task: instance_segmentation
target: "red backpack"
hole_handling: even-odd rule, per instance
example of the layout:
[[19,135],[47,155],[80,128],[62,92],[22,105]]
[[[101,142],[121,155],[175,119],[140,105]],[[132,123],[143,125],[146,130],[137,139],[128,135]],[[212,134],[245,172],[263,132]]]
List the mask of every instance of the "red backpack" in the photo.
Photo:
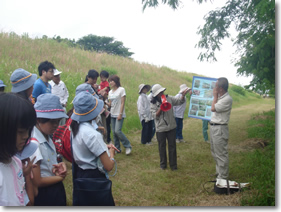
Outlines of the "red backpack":
[[66,122],[66,124],[58,127],[54,133],[53,136],[53,142],[56,148],[57,153],[61,154],[64,158],[70,162],[72,162],[71,146],[70,141],[71,132],[70,131],[70,125],[72,121],[72,120],[70,117]]

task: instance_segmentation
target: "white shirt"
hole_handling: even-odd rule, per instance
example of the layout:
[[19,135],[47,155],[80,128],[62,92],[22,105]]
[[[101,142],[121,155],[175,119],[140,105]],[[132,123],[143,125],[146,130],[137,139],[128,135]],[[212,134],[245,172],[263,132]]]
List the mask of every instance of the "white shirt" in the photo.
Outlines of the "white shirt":
[[76,136],[75,135],[74,139],[72,134],[72,147],[74,160],[81,169],[94,169],[98,168],[98,163],[99,157],[102,153],[107,152],[108,149],[105,143],[104,143],[102,135],[97,131],[96,131],[91,123],[86,122],[82,122],[79,126],[79,130]]
[[223,95],[224,96],[219,97],[217,102],[215,105],[216,112],[213,112],[211,118],[211,123],[224,124],[228,124],[232,107],[232,101],[233,101],[231,96],[230,96],[228,92]]
[[[0,205],[3,206],[23,206],[25,205],[24,198],[25,194],[26,196],[24,178],[23,174],[21,161],[15,156],[14,156],[9,164],[5,164],[0,162]],[[18,193],[20,197],[19,199],[16,193]]]
[[[186,107],[187,102],[186,101],[186,96],[185,98],[185,102],[182,104],[177,106],[173,106],[174,114],[175,118],[182,118],[182,119],[184,118],[184,114]],[[181,95],[180,93],[176,95],[175,98],[180,98],[182,97],[182,93]]]
[[[120,87],[114,91],[112,90],[109,91],[108,98],[111,102],[111,108],[110,113],[111,111],[111,117],[116,118],[118,117],[120,113],[121,103],[121,98],[124,96],[126,96],[125,89],[122,87]],[[122,117],[124,118],[126,117],[125,112],[125,105],[122,113]]]
[[59,97],[60,99],[60,103],[62,104],[66,104],[68,100],[69,94],[69,93],[64,82],[62,81],[59,82],[59,84],[57,84],[52,80],[49,82],[52,88],[52,94],[53,94]]
[[148,118],[149,120],[153,120],[152,117],[150,110],[150,103],[149,99],[147,95],[143,93],[141,93],[138,98],[137,103],[138,112],[140,121],[145,120],[143,119]]

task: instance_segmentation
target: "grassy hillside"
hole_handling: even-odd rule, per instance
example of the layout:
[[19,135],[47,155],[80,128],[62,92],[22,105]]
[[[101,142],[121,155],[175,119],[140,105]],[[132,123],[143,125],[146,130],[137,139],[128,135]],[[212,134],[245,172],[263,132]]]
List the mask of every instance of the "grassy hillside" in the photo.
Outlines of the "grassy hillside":
[[[138,85],[142,83],[149,84],[160,84],[167,89],[165,94],[176,95],[179,90],[179,86],[184,83],[191,88],[192,82],[192,77],[197,74],[184,72],[178,72],[167,67],[159,67],[145,63],[140,63],[130,59],[117,56],[86,51],[76,48],[69,48],[66,44],[57,42],[49,39],[32,39],[25,35],[20,36],[13,33],[0,33],[0,78],[7,86],[5,91],[11,91],[10,78],[13,71],[18,68],[22,68],[32,73],[38,74],[38,66],[40,62],[47,60],[53,63],[59,71],[62,71],[61,78],[65,83],[70,93],[68,109],[72,108],[70,103],[73,99],[75,94],[75,90],[78,85],[84,82],[85,77],[89,69],[94,69],[99,72],[104,69],[113,74],[117,74],[121,80],[121,86],[125,88],[127,96],[125,108],[127,116],[124,123],[124,132],[133,131],[141,128],[137,112]],[[240,95],[230,89],[230,93],[234,100],[234,107],[244,103],[259,98],[259,96],[246,92],[245,96]],[[186,117],[188,111],[186,109]],[[189,70],[191,72],[196,70]]]
[[[159,67],[116,56],[85,51],[75,48],[71,48],[64,44],[53,40],[31,39],[26,36],[18,36],[14,34],[0,33],[0,78],[7,86],[6,91],[11,91],[11,86],[9,82],[11,73],[18,68],[23,68],[30,72],[38,74],[37,68],[40,62],[47,60],[52,61],[58,70],[62,71],[61,78],[65,83],[70,93],[69,103],[73,100],[76,87],[83,82],[89,69],[95,69],[100,72],[103,68],[121,77],[121,84],[126,90],[127,96],[125,105],[127,117],[124,122],[123,128],[133,147],[132,155],[119,154],[115,156],[118,166],[117,175],[111,178],[113,185],[112,191],[117,206],[240,206],[243,199],[244,205],[260,205],[254,201],[257,193],[261,198],[272,201],[268,204],[261,201],[263,205],[272,205],[274,182],[274,149],[268,158],[269,165],[265,164],[267,169],[263,168],[262,161],[256,166],[256,155],[251,156],[254,149],[261,149],[261,155],[265,151],[266,147],[260,147],[260,143],[264,144],[267,139],[262,137],[256,132],[265,132],[260,130],[260,123],[256,124],[255,139],[251,138],[247,130],[251,127],[249,120],[253,119],[253,114],[275,108],[275,99],[264,99],[235,85],[230,85],[229,92],[234,101],[229,124],[230,134],[229,139],[230,179],[239,182],[253,182],[252,190],[248,190],[228,196],[221,196],[212,192],[213,184],[207,182],[214,179],[210,175],[215,173],[215,165],[210,150],[210,145],[203,141],[202,130],[202,121],[198,119],[187,118],[187,109],[185,114],[183,136],[187,142],[177,144],[178,171],[174,172],[168,170],[162,171],[159,167],[159,156],[157,142],[153,139],[153,145],[149,146],[140,144],[140,131],[141,127],[137,112],[138,85],[142,83],[151,84],[158,83],[167,88],[165,94],[176,95],[180,85],[184,83],[191,87],[192,81],[193,73],[178,72],[167,67]],[[64,181],[67,194],[67,204],[72,206],[72,187],[71,164],[67,162],[68,170],[68,175]],[[269,181],[270,187],[271,193],[264,189],[265,194],[260,196],[258,179]],[[264,173],[270,173],[271,178],[264,178]],[[274,133],[274,124],[272,124],[270,132]],[[68,104],[68,109],[72,106]],[[192,72],[196,70],[188,70]]]

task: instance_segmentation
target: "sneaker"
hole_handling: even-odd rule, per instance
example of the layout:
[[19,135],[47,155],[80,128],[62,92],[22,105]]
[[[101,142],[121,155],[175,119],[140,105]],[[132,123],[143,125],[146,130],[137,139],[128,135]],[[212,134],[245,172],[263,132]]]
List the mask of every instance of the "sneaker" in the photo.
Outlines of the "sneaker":
[[153,143],[150,142],[146,143],[146,145],[153,145],[151,144]]
[[180,143],[180,140],[178,139],[176,139],[176,143]]
[[182,143],[186,143],[187,142],[182,139],[180,139],[178,140]]
[[126,155],[129,155],[131,152],[131,148],[126,148]]

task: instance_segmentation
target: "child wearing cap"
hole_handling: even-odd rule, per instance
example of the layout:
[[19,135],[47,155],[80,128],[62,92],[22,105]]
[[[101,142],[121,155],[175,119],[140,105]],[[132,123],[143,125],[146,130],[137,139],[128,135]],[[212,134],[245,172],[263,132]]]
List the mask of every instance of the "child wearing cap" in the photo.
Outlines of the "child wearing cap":
[[12,74],[10,78],[10,79],[12,86],[12,92],[17,93],[24,98],[28,100],[32,101],[32,98],[33,86],[37,78],[37,76],[36,74],[32,74],[25,70],[21,68],[17,68]]
[[[33,161],[28,160],[22,164],[21,160],[15,154],[23,155],[24,154],[28,157],[34,149],[30,153],[30,147],[27,143],[30,137],[32,129],[36,123],[36,114],[32,104],[26,100],[13,93],[0,93],[0,166],[0,206],[24,206],[32,203],[33,199],[34,199],[33,186],[31,179],[31,170]],[[29,154],[25,154],[26,150]]]
[[[185,98],[185,102],[182,104],[177,106],[173,106],[174,114],[176,122],[177,127],[176,128],[176,142],[179,143],[185,143],[185,140],[184,142],[182,132],[183,126],[183,122],[184,114],[186,107],[186,97],[183,98]],[[182,92],[187,89],[189,89],[186,85],[187,84],[183,84],[179,86],[181,87],[180,88],[179,93],[174,97],[179,98],[183,97],[182,96]],[[190,95],[192,94],[192,90],[190,88],[189,93]]]
[[156,132],[156,136],[158,141],[159,152],[160,158],[160,168],[164,170],[167,168],[166,139],[168,142],[168,148],[169,162],[171,170],[177,170],[177,163],[176,140],[176,123],[173,111],[173,107],[167,111],[162,111],[161,108],[162,100],[161,96],[163,95],[166,97],[167,102],[171,104],[171,106],[182,105],[185,101],[185,97],[186,93],[190,90],[187,89],[182,92],[182,97],[178,98],[174,97],[175,96],[164,95],[166,88],[164,88],[159,84],[155,84],[152,89],[153,98],[151,102],[151,109],[152,115],[155,121]]
[[38,67],[38,72],[40,77],[36,81],[34,84],[34,88],[32,93],[33,101],[36,102],[39,95],[46,93],[51,93],[52,88],[48,81],[52,80],[52,79],[54,75],[54,71],[55,67],[52,63],[48,61],[43,61],[45,62],[41,62]]
[[[54,69],[54,75],[53,79],[49,82],[52,88],[52,93],[60,98],[61,105],[62,105],[66,113],[66,111],[67,103],[69,95],[68,89],[67,88],[64,82],[60,79],[60,74],[63,72],[61,72],[56,69]],[[60,124],[58,125],[64,125],[66,121],[66,119],[65,118],[62,118]]]
[[2,80],[0,80],[0,92],[4,92],[5,90],[6,85],[4,84]]
[[147,95],[145,94],[150,90],[151,86],[150,85],[140,84],[139,87],[139,95],[137,103],[138,112],[140,121],[142,125],[141,139],[141,143],[150,145],[151,144],[152,134],[152,127],[153,129],[152,123],[153,121],[150,110],[150,102]]
[[65,179],[67,170],[64,162],[58,163],[57,160],[56,148],[50,137],[55,131],[59,124],[60,118],[65,118],[69,117],[66,115],[58,97],[54,95],[49,93],[45,93],[38,96],[37,101],[34,106],[36,113],[37,117],[37,121],[36,126],[33,131],[31,139],[37,141],[39,145],[38,151],[31,157],[36,156],[35,161],[38,167],[33,168],[34,174],[33,182],[38,186],[38,195],[35,199],[34,204],[36,206],[66,206],[66,195],[63,183],[61,182]]
[[72,170],[76,170],[73,174],[73,179],[80,178],[106,178],[106,173],[112,170],[115,164],[114,160],[115,150],[117,150],[115,146],[111,144],[110,145],[106,145],[103,140],[102,136],[99,132],[95,130],[92,124],[92,120],[94,120],[102,110],[104,105],[103,101],[96,98],[86,91],[82,91],[76,95],[73,101],[74,108],[73,113],[71,117],[72,121],[71,125],[72,133],[71,137],[72,137],[73,165],[76,167]]

